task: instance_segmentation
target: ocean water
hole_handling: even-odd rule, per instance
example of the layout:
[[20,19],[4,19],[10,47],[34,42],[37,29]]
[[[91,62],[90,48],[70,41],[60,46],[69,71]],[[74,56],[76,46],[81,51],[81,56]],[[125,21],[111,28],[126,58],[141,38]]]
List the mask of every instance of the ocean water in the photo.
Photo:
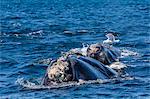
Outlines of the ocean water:
[[[149,99],[150,97],[150,0],[0,0],[0,18],[1,22],[0,27],[0,98],[15,99],[72,99],[76,98],[83,99],[91,98],[96,99],[102,99],[106,98],[113,99]],[[98,42],[101,42],[106,39],[105,34],[109,32],[113,32],[117,37],[121,41],[115,45],[116,47],[126,51],[125,57],[121,58],[121,62],[127,65],[126,71],[130,77],[135,79],[131,79],[116,81],[112,81],[105,83],[93,83],[85,84],[74,86],[57,88],[47,89],[38,89],[25,88],[17,83],[18,79],[36,80],[40,81],[44,75],[46,70],[47,66],[42,64],[38,64],[38,61],[49,58],[56,58],[60,56],[61,52],[65,52],[72,48],[81,47],[83,43],[86,44],[90,44]]]

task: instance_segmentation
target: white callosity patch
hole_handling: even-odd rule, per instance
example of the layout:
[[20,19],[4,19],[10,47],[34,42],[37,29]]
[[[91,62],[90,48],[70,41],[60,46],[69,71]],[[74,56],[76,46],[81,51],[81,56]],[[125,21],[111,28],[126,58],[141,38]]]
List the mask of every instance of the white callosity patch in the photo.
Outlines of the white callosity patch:
[[65,71],[69,70],[68,65],[69,65],[67,61],[64,61],[62,57],[60,57],[56,62],[52,64],[52,65],[48,70],[48,75],[49,79],[51,79],[57,81],[62,81],[66,80],[65,77]]

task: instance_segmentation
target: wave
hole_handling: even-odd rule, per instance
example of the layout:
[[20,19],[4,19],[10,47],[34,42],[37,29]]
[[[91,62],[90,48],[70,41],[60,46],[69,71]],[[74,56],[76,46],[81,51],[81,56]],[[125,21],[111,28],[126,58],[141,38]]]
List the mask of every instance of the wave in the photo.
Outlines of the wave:
[[2,33],[4,32],[0,33],[1,35],[1,37],[39,37],[43,36],[44,32],[43,30],[30,31],[26,33],[26,31],[24,34],[23,30],[21,31],[20,29],[20,32],[12,32]]

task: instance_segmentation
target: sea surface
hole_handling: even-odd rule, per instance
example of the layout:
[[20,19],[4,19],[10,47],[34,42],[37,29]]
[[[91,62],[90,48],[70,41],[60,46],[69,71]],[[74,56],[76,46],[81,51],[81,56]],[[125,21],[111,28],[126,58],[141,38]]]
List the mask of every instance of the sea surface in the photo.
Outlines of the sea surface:
[[[104,98],[113,99],[150,99],[150,0],[0,0],[0,99],[61,99],[88,99],[86,98],[95,99],[106,99]],[[118,48],[127,51],[126,57],[121,58],[121,62],[127,65],[126,71],[130,77],[135,79],[130,79],[118,81],[111,81],[106,83],[88,84],[84,84],[76,86],[58,88],[46,89],[39,89],[25,88],[18,83],[17,83],[19,79],[32,80],[32,81],[36,80],[40,81],[43,77],[46,71],[47,65],[39,64],[40,60],[51,58],[56,59],[61,55],[61,52],[65,52],[73,48],[82,47],[82,44],[90,44],[94,43],[101,42],[106,39],[105,34],[109,33],[107,32],[111,32],[116,35],[120,42],[114,46]]]

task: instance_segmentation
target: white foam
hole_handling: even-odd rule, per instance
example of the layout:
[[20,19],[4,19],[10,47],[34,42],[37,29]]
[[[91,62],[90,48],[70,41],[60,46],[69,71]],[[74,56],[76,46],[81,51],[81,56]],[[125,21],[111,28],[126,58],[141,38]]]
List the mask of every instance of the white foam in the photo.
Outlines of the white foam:
[[72,52],[76,53],[80,53],[84,56],[88,55],[87,54],[87,51],[88,47],[84,47],[82,48],[76,48],[69,50]]
[[125,49],[121,51],[121,57],[134,56],[138,56],[139,54],[139,53]]
[[65,82],[49,86],[37,85],[34,83],[29,81],[22,78],[17,79],[16,83],[17,83],[21,86],[28,89],[35,89],[33,90],[42,89],[40,90],[45,89],[55,89],[68,87],[79,86],[85,84],[99,84],[106,83],[114,81],[130,80],[131,80],[135,79],[131,77],[125,77],[123,78],[116,78],[112,79],[100,80],[101,79],[95,80],[83,81],[83,80],[79,82],[71,81],[73,82]]
[[40,31],[30,32],[29,35],[42,35],[43,31],[44,30],[38,30]]
[[125,68],[128,66],[123,63],[119,62],[114,62],[108,66],[110,66],[110,67],[114,69],[119,69],[117,70]]

